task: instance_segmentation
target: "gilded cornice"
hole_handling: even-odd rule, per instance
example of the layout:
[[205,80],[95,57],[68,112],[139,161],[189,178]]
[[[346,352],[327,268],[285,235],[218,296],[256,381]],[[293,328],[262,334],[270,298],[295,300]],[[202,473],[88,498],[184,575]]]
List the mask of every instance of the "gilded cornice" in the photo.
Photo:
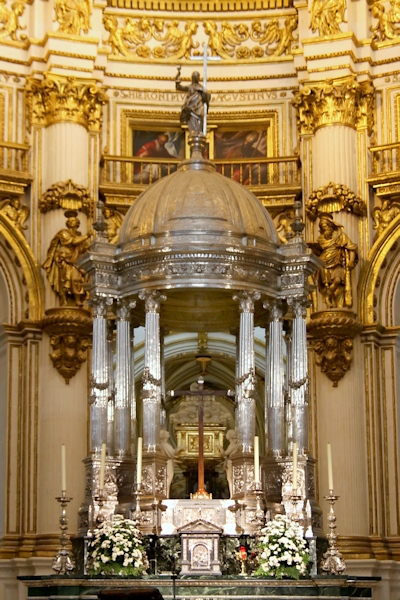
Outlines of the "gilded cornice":
[[206,4],[193,0],[141,0],[139,3],[138,0],[107,0],[107,6],[111,8],[126,9],[134,9],[167,11],[172,13],[181,12],[202,12],[206,11],[219,13],[228,11],[232,12],[241,11],[259,11],[263,10],[293,8],[293,0],[233,0],[231,3],[224,0],[209,0]]
[[41,125],[48,126],[55,123],[72,122],[82,125],[90,131],[100,131],[102,116],[102,106],[109,101],[103,90],[99,88],[94,80],[80,79],[50,74],[46,74],[43,79],[28,78],[26,88],[26,98],[27,112],[30,125]]
[[300,134],[312,134],[320,127],[327,125],[339,124],[359,128],[367,127],[369,135],[372,133],[374,119],[375,97],[374,88],[369,81],[358,83],[354,76],[344,78],[327,80],[313,84],[307,83],[294,97],[292,103],[297,112],[297,121]]

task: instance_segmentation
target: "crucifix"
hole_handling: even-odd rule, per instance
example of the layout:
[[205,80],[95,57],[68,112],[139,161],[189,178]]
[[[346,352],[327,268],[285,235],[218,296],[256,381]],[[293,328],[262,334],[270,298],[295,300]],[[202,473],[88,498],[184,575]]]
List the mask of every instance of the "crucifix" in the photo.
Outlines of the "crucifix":
[[199,448],[198,465],[198,489],[192,496],[193,499],[209,499],[210,495],[204,488],[204,397],[211,396],[227,396],[234,397],[235,393],[230,390],[204,390],[204,380],[200,377],[198,380],[198,390],[172,390],[168,393],[170,397],[189,396],[196,397],[200,397],[198,416],[199,439],[198,444]]

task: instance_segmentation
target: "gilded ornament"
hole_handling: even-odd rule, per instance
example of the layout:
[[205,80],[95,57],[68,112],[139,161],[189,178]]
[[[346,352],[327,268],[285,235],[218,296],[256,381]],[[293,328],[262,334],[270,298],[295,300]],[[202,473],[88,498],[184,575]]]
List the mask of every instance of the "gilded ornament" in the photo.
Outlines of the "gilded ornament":
[[383,199],[381,207],[375,207],[372,211],[374,222],[374,229],[376,229],[376,234],[375,239],[377,239],[400,213],[400,204],[396,202],[393,202],[389,199]]
[[0,210],[14,225],[21,233],[28,228],[25,223],[29,215],[30,210],[28,206],[21,205],[20,199],[17,197],[10,197],[12,198],[7,198],[1,202],[0,206]]
[[90,21],[91,9],[90,0],[55,0],[54,8],[55,10],[55,20],[59,25],[59,30],[57,31],[70,35],[81,35],[82,30],[86,35],[89,31],[90,27]]
[[43,320],[43,328],[50,337],[50,342],[52,349],[50,357],[54,366],[64,378],[67,385],[71,378],[75,375],[87,358],[87,350],[90,345],[92,326],[92,321],[90,311],[81,308],[73,307],[61,307],[57,308],[48,309]]
[[291,227],[295,214],[294,209],[290,208],[279,214],[278,214],[274,220],[278,237],[281,243],[286,244],[293,235],[293,231]]
[[371,7],[371,15],[379,21],[370,27],[372,34],[372,41],[382,41],[388,39],[393,39],[400,36],[400,5],[399,0],[391,0],[390,3],[391,9],[386,13],[384,5],[378,1],[374,2]]
[[317,278],[318,288],[328,309],[335,308],[349,308],[353,306],[353,301],[351,279],[351,272],[355,267],[358,261],[358,248],[343,231],[343,226],[335,222],[330,214],[320,215],[320,220],[319,227],[320,233],[316,244],[310,244],[314,252],[319,255],[324,265],[318,272]]
[[7,0],[1,0],[0,5],[0,39],[8,38],[9,37],[14,41],[23,41],[27,40],[27,36],[24,34],[20,34],[18,40],[17,34],[18,30],[22,30],[26,29],[26,25],[20,25],[19,21],[19,17],[21,17],[25,9],[26,4],[24,1],[18,0],[11,3],[11,10],[5,6]]
[[[109,33],[109,37],[106,43],[111,46],[111,56],[123,55],[128,58],[148,58],[152,56],[156,58],[172,58],[176,59],[189,58],[193,49],[198,47],[200,43],[192,41],[199,25],[193,21],[188,21],[181,30],[178,20],[167,22],[162,19],[151,20],[144,17],[140,19],[126,18],[124,26],[120,27],[117,17],[113,15],[105,15],[103,19],[104,27]],[[153,42],[160,42],[161,46],[156,46]],[[152,46],[148,46],[148,42],[152,42]]]
[[82,125],[90,131],[100,131],[102,119],[102,106],[108,102],[106,94],[99,88],[94,80],[86,80],[45,73],[44,79],[40,80],[33,78],[27,79],[26,94],[26,101],[29,124],[48,126],[55,123],[66,122],[73,122]]
[[91,231],[84,235],[77,231],[80,223],[76,211],[66,211],[65,215],[67,218],[66,224],[67,228],[59,231],[53,238],[50,244],[43,267],[52,288],[59,297],[61,306],[75,304],[81,307],[86,299],[86,292],[83,286],[85,278],[84,271],[76,266],[75,263],[80,255],[84,254],[88,250],[90,243]]
[[345,0],[313,0],[311,11],[311,15],[310,26],[313,32],[318,31],[319,36],[333,35],[341,32],[340,23],[347,22],[344,17],[346,9],[346,4]]
[[81,185],[75,183],[70,179],[64,182],[59,182],[52,185],[42,196],[39,201],[39,208],[42,213],[58,209],[80,211],[88,216],[92,215],[92,201],[88,189]]
[[107,206],[104,206],[102,210],[103,215],[106,226],[106,235],[109,242],[114,244],[117,243],[119,231],[123,220],[123,215],[118,211]]
[[292,103],[297,112],[297,121],[300,134],[314,133],[316,129],[324,125],[339,124],[357,128],[366,127],[370,135],[373,130],[375,102],[374,86],[368,81],[359,84],[354,76],[333,80],[329,80],[319,83],[306,85],[298,92],[294,96]]
[[320,214],[325,213],[339,212],[341,211],[351,213],[360,216],[365,216],[367,213],[366,203],[346,186],[342,184],[335,184],[331,182],[326,186],[322,186],[311,193],[305,204],[306,214],[311,221],[315,221]]
[[337,387],[339,381],[351,367],[352,360],[353,340],[357,334],[361,332],[362,326],[351,312],[334,310],[315,313],[311,315],[311,319],[308,325],[308,331],[315,340],[314,345],[316,365],[321,367],[321,371],[326,374],[333,383],[333,387]]
[[[267,22],[262,26],[261,21],[252,22],[251,38],[259,44],[268,46],[265,51],[267,55],[276,56],[280,56],[284,54],[290,54],[292,43],[297,41],[298,37],[293,35],[294,30],[297,28],[298,23],[298,19],[297,15],[291,15],[285,19],[283,28],[279,26],[279,21],[276,17]],[[251,51],[254,52],[255,48]]]

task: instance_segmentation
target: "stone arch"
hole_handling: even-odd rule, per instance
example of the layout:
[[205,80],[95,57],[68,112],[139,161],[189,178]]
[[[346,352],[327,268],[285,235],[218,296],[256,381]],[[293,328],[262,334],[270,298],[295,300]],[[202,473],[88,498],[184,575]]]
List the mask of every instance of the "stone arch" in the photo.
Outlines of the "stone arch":
[[[9,302],[9,323],[15,324],[23,320],[40,321],[43,315],[44,299],[44,286],[39,266],[28,243],[22,233],[17,230],[9,219],[0,212],[0,237],[4,239],[5,244],[0,244],[0,265],[7,291]],[[15,257],[10,261],[10,249]],[[27,292],[27,302],[24,300]]]
[[400,289],[398,283],[400,279],[400,250],[397,246],[400,239],[400,215],[392,221],[382,236],[375,241],[369,253],[366,266],[362,272],[358,288],[358,313],[363,324],[368,325],[378,322],[386,327],[400,324],[400,316],[396,319],[394,310],[396,305],[400,306]]

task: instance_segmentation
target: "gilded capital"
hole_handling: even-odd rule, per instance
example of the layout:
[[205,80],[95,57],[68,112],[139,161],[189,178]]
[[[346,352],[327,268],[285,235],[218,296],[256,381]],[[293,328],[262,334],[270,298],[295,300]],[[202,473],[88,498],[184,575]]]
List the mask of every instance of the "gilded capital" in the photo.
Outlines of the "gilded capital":
[[360,83],[353,76],[334,80],[328,80],[305,85],[294,97],[291,104],[296,108],[298,129],[300,134],[313,134],[320,127],[328,125],[339,124],[351,127],[362,128],[367,128],[369,134],[373,132],[375,100],[373,85],[368,81]]
[[56,75],[47,73],[43,80],[28,78],[26,89],[26,101],[29,125],[41,125],[48,126],[55,123],[72,122],[82,125],[90,131],[100,131],[102,119],[102,106],[108,102],[108,98],[103,90],[98,87],[96,81]]

